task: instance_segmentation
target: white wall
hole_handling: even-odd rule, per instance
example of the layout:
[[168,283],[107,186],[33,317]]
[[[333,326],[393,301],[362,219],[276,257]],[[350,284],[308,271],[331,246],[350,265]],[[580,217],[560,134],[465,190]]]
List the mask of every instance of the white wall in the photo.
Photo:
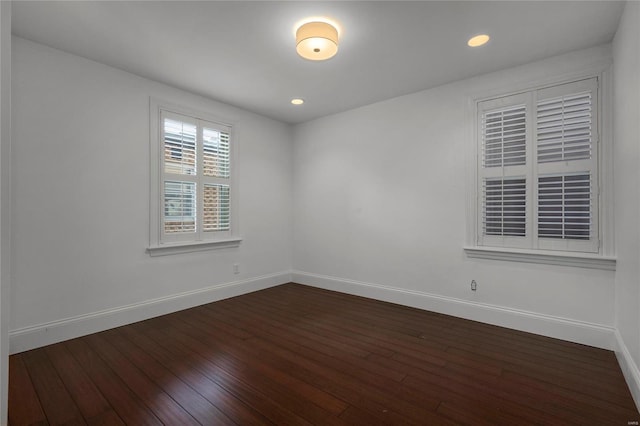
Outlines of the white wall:
[[[468,98],[498,90],[502,87],[526,86],[556,76],[562,76],[611,60],[610,46],[602,46],[404,96],[298,125],[294,130],[294,280],[306,283],[406,304],[605,347],[613,346],[614,302],[614,271],[465,258],[464,248],[466,233],[467,162],[465,158],[473,143],[469,129]],[[477,293],[469,290],[472,278],[478,282]]]
[[616,326],[619,336],[618,357],[637,404],[640,406],[640,374],[638,370],[640,361],[640,166],[640,2],[627,2],[613,45],[615,102],[614,107],[615,164],[615,206],[616,240],[618,252],[618,264],[615,281],[616,297]]
[[[13,267],[11,331],[13,352],[80,334],[253,289],[289,281],[291,262],[292,135],[290,126],[29,41],[13,37],[13,231]],[[149,243],[149,96],[210,113],[236,123],[239,176],[240,234],[244,239],[239,247],[152,258],[144,251]],[[240,284],[236,290],[212,287],[236,282]],[[233,275],[233,263],[240,263],[240,275]],[[179,294],[186,296],[176,301],[170,298]]]

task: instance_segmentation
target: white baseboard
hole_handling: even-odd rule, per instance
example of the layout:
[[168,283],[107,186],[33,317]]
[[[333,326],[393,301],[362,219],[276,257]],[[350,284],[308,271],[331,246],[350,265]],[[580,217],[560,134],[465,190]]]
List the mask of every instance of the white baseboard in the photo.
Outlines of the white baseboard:
[[304,272],[293,270],[292,275],[292,282],[308,285],[422,309],[537,334],[614,351],[615,345],[615,329],[612,327],[520,310],[481,303],[417,291]]
[[[298,283],[418,308],[505,327],[611,350],[621,350],[624,346],[613,327],[562,318],[411,290],[299,271],[287,271],[214,286],[106,310],[9,331],[10,350],[12,354],[158,316],[223,299],[271,287],[292,281]],[[637,368],[626,351],[625,360],[629,360],[634,369],[628,370],[637,373]]]
[[640,410],[640,371],[637,365],[633,359],[618,330],[615,331],[616,345],[615,353],[624,376],[633,398],[637,408]]
[[287,283],[291,281],[290,271],[286,271],[213,286],[124,306],[18,329],[9,332],[10,354],[17,353],[74,338],[98,332],[158,316],[216,301]]

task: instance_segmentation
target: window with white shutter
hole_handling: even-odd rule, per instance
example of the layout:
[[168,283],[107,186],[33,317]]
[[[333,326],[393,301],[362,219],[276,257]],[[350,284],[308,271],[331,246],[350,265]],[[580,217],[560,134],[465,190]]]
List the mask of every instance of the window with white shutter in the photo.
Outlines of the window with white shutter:
[[238,241],[234,212],[233,152],[234,144],[231,126],[207,118],[206,114],[190,112],[174,107],[165,107],[152,101],[152,144],[151,239],[150,254],[158,252],[157,248],[164,245],[179,246],[194,244],[201,248],[210,243]]
[[477,246],[586,252],[597,253],[599,248],[598,215],[599,206],[598,143],[598,85],[596,77],[569,83],[478,102],[478,131]]

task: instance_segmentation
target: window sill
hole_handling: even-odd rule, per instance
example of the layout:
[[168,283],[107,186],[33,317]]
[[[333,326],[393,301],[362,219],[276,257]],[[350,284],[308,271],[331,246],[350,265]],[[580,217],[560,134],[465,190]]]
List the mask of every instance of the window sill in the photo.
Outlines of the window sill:
[[528,263],[545,264],[614,271],[616,268],[616,258],[587,253],[572,253],[553,251],[510,249],[490,247],[462,247],[469,258],[510,261]]
[[158,245],[146,248],[149,255],[153,257],[178,254],[204,251],[222,248],[238,247],[243,239],[239,237],[226,238],[228,239],[196,242],[182,242]]

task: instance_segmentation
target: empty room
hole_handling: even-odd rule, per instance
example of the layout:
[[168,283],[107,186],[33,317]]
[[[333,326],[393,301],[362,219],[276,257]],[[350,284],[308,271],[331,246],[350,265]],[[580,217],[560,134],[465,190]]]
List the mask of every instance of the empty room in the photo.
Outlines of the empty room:
[[0,5],[0,425],[247,425],[527,425],[639,425],[640,392],[640,1],[5,1]]

